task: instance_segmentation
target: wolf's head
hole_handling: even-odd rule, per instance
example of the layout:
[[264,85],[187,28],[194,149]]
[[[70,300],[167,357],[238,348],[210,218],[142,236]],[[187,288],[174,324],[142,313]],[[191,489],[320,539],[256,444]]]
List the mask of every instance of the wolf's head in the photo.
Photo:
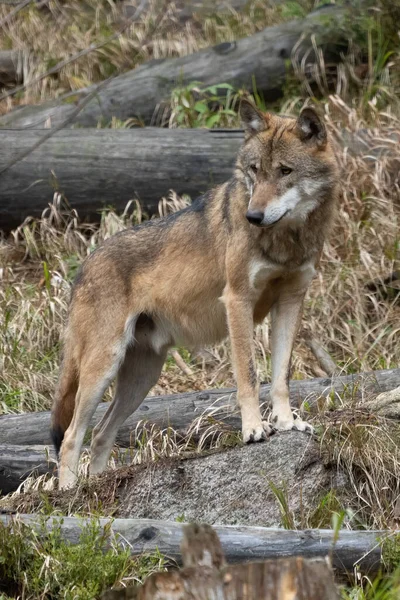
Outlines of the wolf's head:
[[297,119],[262,113],[247,100],[242,100],[240,107],[240,115],[245,131],[246,140],[239,154],[237,165],[238,175],[245,182],[249,195],[249,202],[246,217],[251,224],[263,227],[272,227],[279,223],[295,227],[304,223],[311,212],[332,195],[337,179],[337,166],[335,156],[329,141],[324,123],[312,108],[304,108]]

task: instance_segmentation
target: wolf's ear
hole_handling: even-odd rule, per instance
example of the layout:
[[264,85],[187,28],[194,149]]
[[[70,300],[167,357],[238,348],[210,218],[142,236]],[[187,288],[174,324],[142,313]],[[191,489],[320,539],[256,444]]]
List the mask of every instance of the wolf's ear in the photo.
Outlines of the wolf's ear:
[[267,117],[260,111],[249,101],[243,98],[240,103],[239,109],[239,113],[243,127],[245,131],[247,137],[254,135],[268,129],[268,124]]
[[309,141],[314,143],[321,149],[327,144],[327,133],[325,125],[313,108],[307,107],[302,110],[299,117],[298,116],[297,127],[299,136],[302,141]]

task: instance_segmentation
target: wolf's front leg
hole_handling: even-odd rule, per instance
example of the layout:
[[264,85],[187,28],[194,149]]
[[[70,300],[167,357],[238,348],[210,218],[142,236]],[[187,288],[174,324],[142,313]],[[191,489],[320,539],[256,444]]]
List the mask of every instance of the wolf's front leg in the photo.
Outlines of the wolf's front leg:
[[290,364],[293,346],[301,319],[303,302],[305,292],[282,294],[271,309],[271,338],[272,360],[272,384],[271,389],[272,409],[272,421],[273,427],[279,430],[288,430],[295,429],[312,433],[313,429],[311,425],[294,416],[290,406],[289,397],[289,384]]
[[262,419],[259,404],[259,388],[255,364],[253,340],[253,321],[252,306],[250,300],[229,289],[225,293],[224,298],[227,310],[229,334],[231,341],[233,362],[237,383],[237,400],[241,411],[243,439],[245,443],[259,441],[266,438],[271,432],[269,425]]

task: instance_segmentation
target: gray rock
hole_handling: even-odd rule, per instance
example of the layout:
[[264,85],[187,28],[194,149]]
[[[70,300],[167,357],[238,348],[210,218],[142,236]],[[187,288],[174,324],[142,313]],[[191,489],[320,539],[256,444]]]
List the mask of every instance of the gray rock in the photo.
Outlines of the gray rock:
[[341,475],[339,484],[336,469],[325,467],[321,459],[318,442],[305,434],[293,431],[274,435],[267,442],[232,449],[222,452],[180,460],[165,461],[132,468],[131,476],[122,483],[118,493],[119,503],[118,516],[167,520],[203,521],[212,524],[229,524],[275,526],[281,525],[281,517],[278,503],[270,487],[270,482],[286,490],[289,508],[299,525],[302,515],[317,507],[320,498],[332,488],[345,486],[347,480]]

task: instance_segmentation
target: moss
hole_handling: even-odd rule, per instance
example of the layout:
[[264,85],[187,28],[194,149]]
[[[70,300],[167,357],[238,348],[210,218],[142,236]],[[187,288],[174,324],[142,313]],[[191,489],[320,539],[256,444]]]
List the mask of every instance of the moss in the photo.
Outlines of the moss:
[[131,558],[129,548],[121,548],[113,542],[109,526],[101,527],[97,520],[93,520],[83,527],[78,544],[74,545],[62,539],[61,524],[53,524],[52,531],[48,532],[45,519],[40,523],[38,529],[33,529],[17,520],[6,526],[0,523],[0,576],[1,586],[0,593],[21,595],[26,600],[39,598],[45,600],[53,598],[92,600],[100,597],[103,590],[118,584],[126,577],[142,580],[155,569],[165,568],[163,558],[157,553]]
[[382,561],[388,571],[391,571],[395,569],[400,567],[400,533],[389,536],[383,539],[381,543],[382,551]]
[[332,518],[333,514],[340,514],[343,510],[342,505],[334,490],[331,490],[321,498],[317,506],[307,519],[307,528],[330,528],[332,525]]

